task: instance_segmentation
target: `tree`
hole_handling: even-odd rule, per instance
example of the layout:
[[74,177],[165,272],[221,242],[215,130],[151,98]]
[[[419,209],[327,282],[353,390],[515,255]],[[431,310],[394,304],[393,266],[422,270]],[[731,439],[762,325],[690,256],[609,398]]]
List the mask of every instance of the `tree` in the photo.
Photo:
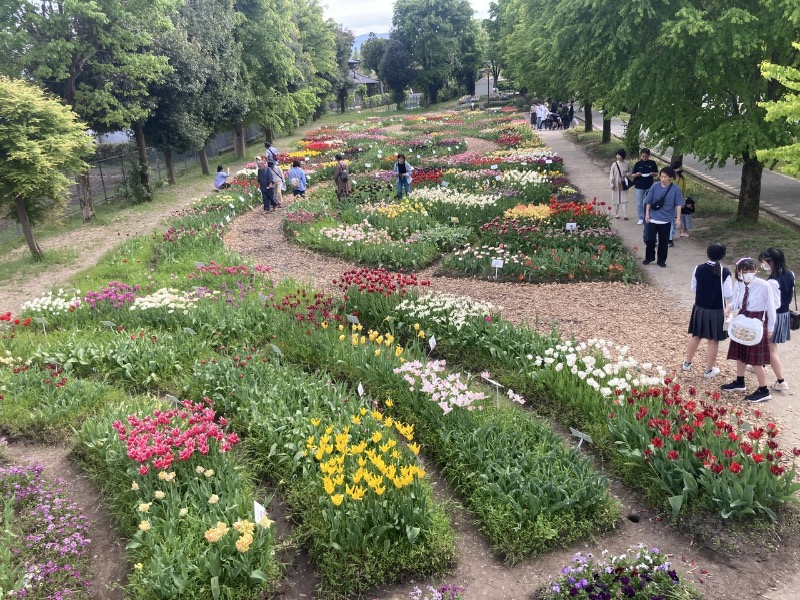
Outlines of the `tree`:
[[475,84],[480,68],[487,64],[486,57],[488,42],[488,37],[479,20],[472,19],[460,39],[460,51],[454,71],[455,78],[460,88],[467,94],[474,94]]
[[361,46],[361,66],[367,71],[371,71],[378,75],[381,62],[388,46],[389,40],[384,38],[380,38],[371,32],[368,38]]
[[395,4],[393,19],[394,30],[391,36],[401,40],[410,53],[410,57],[415,68],[415,82],[425,90],[427,103],[437,103],[439,90],[444,86],[452,75],[460,57],[461,47],[461,39],[466,33],[472,19],[473,10],[468,0],[408,0]]
[[[773,80],[792,91],[791,93],[786,93],[780,100],[769,102],[760,103],[760,106],[766,110],[766,118],[767,122],[783,121],[787,127],[791,124],[796,125],[800,120],[800,69],[795,67],[778,65],[767,62],[761,65],[762,75],[769,80]],[[756,154],[761,161],[784,161],[784,170],[796,177],[800,172],[800,139],[795,138],[793,142],[779,147],[761,150]],[[793,47],[800,52],[800,42],[794,42]]]
[[487,35],[486,61],[492,75],[494,87],[497,87],[500,74],[503,65],[502,42],[502,10],[500,6],[497,2],[491,2],[489,6],[489,19],[483,20],[483,28]]
[[[152,84],[161,80],[170,70],[167,59],[152,52],[153,34],[171,27],[168,16],[172,11],[172,0],[75,0],[68,2],[43,2],[31,0],[0,0],[0,47],[5,53],[1,71],[12,77],[22,76],[40,84],[46,89],[62,98],[94,131],[101,132],[133,126],[139,143],[143,144],[140,126],[153,107],[148,88]],[[86,221],[94,215],[88,177],[86,172],[81,179],[81,203]],[[140,168],[142,184],[148,185],[145,148],[140,144]]]
[[45,210],[52,214],[64,205],[70,181],[66,173],[84,171],[88,166],[83,159],[93,152],[93,142],[86,134],[86,125],[80,121],[74,112],[56,100],[48,97],[38,88],[25,82],[0,76],[0,157],[4,165],[4,172],[0,182],[0,204],[8,207],[10,213],[15,214],[34,259],[42,260],[43,254],[33,234],[32,225],[44,216]]
[[407,48],[403,42],[395,38],[390,38],[387,48],[380,65],[379,72],[381,79],[385,81],[392,91],[392,100],[396,103],[398,111],[402,108],[402,104],[405,98],[405,90],[413,80],[414,76],[411,67],[411,58]]
[[348,62],[351,56],[351,51],[354,40],[354,33],[329,19],[330,26],[334,29],[336,44],[336,60],[338,67],[337,77],[333,83],[333,91],[339,104],[340,112],[344,113],[346,108],[348,95],[350,91],[354,86],[350,73]]
[[301,114],[303,119],[310,116],[315,119],[321,117],[325,107],[325,101],[331,91],[339,69],[336,60],[336,40],[334,29],[325,21],[319,0],[297,0],[291,4],[294,11],[292,21],[296,27],[293,35],[297,41],[298,48],[295,52],[297,69],[302,77],[302,81],[297,81],[298,85],[313,94],[314,103],[310,114]]

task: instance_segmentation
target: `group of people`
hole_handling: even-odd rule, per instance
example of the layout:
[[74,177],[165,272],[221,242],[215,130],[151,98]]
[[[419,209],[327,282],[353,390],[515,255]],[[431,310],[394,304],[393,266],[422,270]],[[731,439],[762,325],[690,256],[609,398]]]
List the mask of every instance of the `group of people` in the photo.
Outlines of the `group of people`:
[[[413,168],[410,163],[407,162],[405,154],[399,153],[396,161],[393,167],[393,175],[396,182],[397,192],[396,196],[398,200],[402,199],[404,194],[409,195],[411,191],[412,176]],[[336,186],[337,193],[337,197],[340,201],[350,196],[352,192],[348,163],[344,159],[342,155],[335,155],[336,165],[334,169],[334,182]]]
[[[686,195],[686,184],[681,161],[674,161],[671,166],[660,169],[650,157],[650,149],[642,148],[640,152],[640,159],[631,167],[624,149],[617,150],[615,162],[611,165],[609,179],[612,194],[611,199],[614,218],[628,220],[628,189],[634,188],[636,196],[637,224],[643,226],[643,240],[646,249],[643,264],[648,265],[655,261],[659,267],[666,267],[668,248],[674,245],[673,239],[677,233],[681,237],[689,237],[689,232],[693,227],[693,215],[695,211],[695,201]],[[659,183],[654,182],[657,174]]]
[[264,212],[269,214],[272,210],[283,207],[283,193],[287,191],[287,177],[291,187],[293,196],[305,197],[307,182],[306,175],[298,160],[292,161],[292,166],[285,175],[278,162],[280,152],[268,142],[265,145],[265,151],[263,155],[256,157],[257,171],[257,180],[262,196]]
[[[688,330],[690,337],[682,367],[683,371],[691,371],[694,356],[702,339],[707,340],[708,348],[704,377],[713,378],[721,372],[715,363],[720,342],[728,338],[725,322],[733,312],[762,321],[763,334],[760,342],[754,345],[746,345],[730,340],[727,358],[736,361],[736,380],[721,386],[721,390],[728,392],[746,391],[745,372],[749,365],[758,380],[758,388],[744,398],[751,403],[760,403],[771,399],[771,392],[767,384],[765,366],[770,365],[776,378],[771,388],[776,391],[788,391],[789,385],[784,378],[783,366],[778,351],[779,345],[790,340],[790,303],[795,291],[795,274],[786,268],[784,252],[776,248],[768,248],[759,254],[758,261],[746,256],[736,261],[734,273],[720,264],[726,253],[726,246],[715,242],[707,248],[708,261],[696,267],[692,275],[691,288],[696,295]],[[757,265],[769,274],[766,280],[757,277]]]
[[530,111],[530,124],[539,130],[544,129],[557,129],[559,128],[568,129],[573,121],[574,115],[574,106],[571,101],[568,106],[562,102],[551,101],[550,105],[546,102],[539,101],[531,104]]

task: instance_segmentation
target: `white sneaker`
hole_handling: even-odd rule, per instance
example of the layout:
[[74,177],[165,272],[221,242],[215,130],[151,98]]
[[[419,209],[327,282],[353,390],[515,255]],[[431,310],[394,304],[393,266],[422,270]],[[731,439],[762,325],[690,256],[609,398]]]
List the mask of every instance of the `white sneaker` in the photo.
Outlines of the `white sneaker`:
[[643,224],[643,220],[638,220],[637,223],[637,225],[641,225]]
[[682,364],[682,370],[687,372],[691,370],[692,363],[687,361],[684,361]]
[[784,381],[779,383],[777,381],[773,384],[772,389],[778,391],[787,391],[789,390],[789,386],[788,382]]
[[709,378],[709,379],[714,377],[720,373],[720,369],[716,367],[712,367],[712,369],[704,371],[704,378]]

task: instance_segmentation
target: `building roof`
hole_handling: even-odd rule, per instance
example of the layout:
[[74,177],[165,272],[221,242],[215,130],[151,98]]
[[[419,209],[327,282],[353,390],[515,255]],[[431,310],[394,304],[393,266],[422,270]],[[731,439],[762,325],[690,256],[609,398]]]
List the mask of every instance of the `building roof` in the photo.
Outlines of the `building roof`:
[[379,83],[379,81],[366,76],[355,71],[351,71],[350,79],[357,84],[375,84]]

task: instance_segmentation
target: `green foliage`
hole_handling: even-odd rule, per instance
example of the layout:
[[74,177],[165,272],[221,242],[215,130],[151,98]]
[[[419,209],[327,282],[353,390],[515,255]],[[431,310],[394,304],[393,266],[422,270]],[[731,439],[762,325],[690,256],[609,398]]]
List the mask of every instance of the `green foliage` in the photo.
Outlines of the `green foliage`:
[[[790,66],[778,65],[766,62],[761,65],[762,75],[767,79],[778,83],[789,90],[783,97],[776,101],[759,103],[759,105],[766,110],[766,122],[773,122],[777,121],[788,124],[800,122],[800,69]],[[760,160],[780,161],[784,163],[783,168],[788,174],[797,175],[800,171],[800,144],[796,136],[792,143],[778,147],[759,150],[758,155]],[[800,43],[796,42],[792,44],[795,49],[800,50]]]

